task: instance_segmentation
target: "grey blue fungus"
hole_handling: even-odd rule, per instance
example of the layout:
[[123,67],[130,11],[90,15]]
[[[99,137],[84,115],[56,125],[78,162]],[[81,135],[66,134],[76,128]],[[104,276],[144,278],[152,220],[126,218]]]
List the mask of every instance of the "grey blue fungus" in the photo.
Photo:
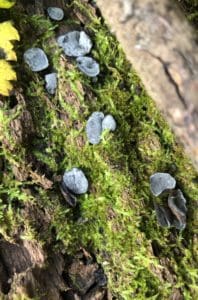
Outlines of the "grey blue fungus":
[[62,36],[58,37],[57,42],[59,46],[63,48],[65,55],[70,56],[76,57],[83,56],[89,53],[92,47],[92,42],[89,36],[83,31],[71,31]]
[[46,55],[42,49],[38,48],[31,48],[26,51],[25,51],[24,55],[24,59],[25,63],[29,66],[32,71],[35,72],[41,71],[47,68],[49,65],[48,59]]
[[47,10],[47,12],[49,16],[52,20],[59,21],[61,21],[64,17],[64,12],[61,8],[55,7],[48,7]]
[[163,227],[168,227],[172,226],[173,220],[173,218],[171,213],[169,209],[168,208],[158,204],[159,203],[155,203],[154,205],[158,223]]
[[65,185],[69,190],[75,194],[83,194],[87,192],[88,190],[88,181],[84,174],[82,170],[78,168],[73,168],[69,171],[66,171],[63,176],[63,181]]
[[183,195],[183,194],[179,188],[178,190],[174,191],[169,195],[168,200],[168,205],[174,217],[173,224],[177,229],[181,230],[185,228],[186,226],[186,215],[187,211],[186,204],[186,200]]
[[159,196],[163,191],[168,190],[174,189],[176,185],[176,180],[168,173],[154,173],[150,178],[150,186],[151,192],[152,192],[154,196]]
[[99,143],[101,139],[102,129],[102,121],[104,118],[104,114],[101,112],[95,112],[93,113],[92,113],[87,122],[86,127],[86,134],[88,139],[91,144],[97,144]]
[[100,72],[99,64],[92,58],[90,57],[79,57],[76,59],[78,68],[85,74],[90,77],[96,77]]
[[112,115],[108,114],[110,115],[106,115],[103,120],[102,123],[102,129],[105,130],[106,130],[106,129],[111,131],[115,131],[116,127],[116,122]]
[[55,73],[52,73],[45,75],[45,78],[46,86],[45,86],[48,93],[52,95],[56,93],[55,92],[57,87],[57,74]]

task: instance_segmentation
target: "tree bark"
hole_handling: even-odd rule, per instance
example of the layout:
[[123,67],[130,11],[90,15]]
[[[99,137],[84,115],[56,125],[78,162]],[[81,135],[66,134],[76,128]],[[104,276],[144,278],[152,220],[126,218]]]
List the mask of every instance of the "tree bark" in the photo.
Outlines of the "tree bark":
[[98,0],[97,3],[100,8],[103,15],[120,42],[128,58],[140,76],[148,92],[164,115],[177,136],[183,144],[187,153],[191,158],[196,168],[198,169],[198,101],[197,97],[198,93],[198,53],[196,50],[197,45],[195,39],[195,35],[191,27],[180,10],[173,1],[167,0],[158,1],[152,0]]
[[[56,180],[50,175],[50,180],[40,174],[40,167],[36,164],[39,170],[34,171],[34,166],[28,164],[26,169],[26,163],[12,166],[12,171],[16,179],[24,183],[23,189],[27,188],[27,194],[34,194],[37,199],[36,203],[26,202],[22,208],[16,207],[22,211],[22,215],[25,224],[32,226],[36,233],[35,237],[41,237],[40,241],[36,239],[30,240],[21,239],[23,228],[18,225],[17,235],[14,230],[10,234],[8,242],[2,236],[0,240],[0,298],[5,299],[14,299],[16,294],[19,295],[27,294],[31,297],[39,297],[39,299],[71,299],[98,300],[107,299],[106,294],[106,277],[101,270],[101,266],[96,263],[95,258],[82,248],[79,249],[80,245],[76,245],[77,254],[71,258],[65,254],[65,246],[61,244],[59,238],[55,241],[56,234],[53,225],[50,206],[45,201],[41,203],[42,198],[34,186],[30,187],[25,181],[31,178],[35,185],[42,186],[41,191],[48,190],[50,197],[50,202],[58,191]],[[155,59],[156,52],[138,51],[139,55],[143,53],[148,60],[146,66],[151,70],[155,65],[155,72],[151,77],[147,76],[150,81],[148,87],[156,89],[156,83],[160,85],[159,90],[163,89],[163,82],[167,84],[167,92],[165,87],[164,90],[167,95],[174,96],[172,101],[176,103],[178,98],[174,94],[176,87],[173,82],[171,86],[171,67],[164,65],[160,56]],[[23,102],[24,111],[15,119],[10,122],[11,134],[14,138],[17,144],[27,143],[35,133],[31,114],[26,108],[25,101],[22,95],[20,96],[16,94],[19,103]],[[56,6],[64,8],[65,4],[65,0],[19,0],[16,5],[20,7],[19,11],[29,14],[46,14],[46,8],[50,6]],[[172,261],[173,260],[159,255],[159,268],[166,275],[161,275],[157,268],[152,271],[158,275],[166,277],[160,282],[165,282],[167,276],[169,284],[175,285],[175,280],[176,276],[171,267]],[[183,299],[182,292],[179,288],[174,288],[170,299]],[[186,111],[190,107],[186,101],[186,107],[181,100],[181,111]],[[113,210],[108,213],[108,218],[116,218],[116,214]],[[153,243],[150,251],[158,251],[158,245]],[[161,66],[163,70],[158,79],[156,74],[157,70],[161,72]],[[144,20],[140,20],[137,27],[144,25]],[[196,106],[192,113],[191,119],[195,117]],[[107,291],[108,299],[112,299],[110,291]],[[65,96],[72,97],[69,90]],[[2,176],[7,176],[8,169],[6,170]],[[8,141],[8,150],[14,152],[14,147],[10,150]],[[151,78],[157,80],[153,84]],[[192,73],[194,77],[194,70],[192,65]],[[82,0],[82,2],[89,2],[89,0]],[[176,247],[177,253],[181,249]],[[188,71],[189,64],[186,61],[187,67]],[[59,241],[63,248],[61,251]],[[104,253],[107,257],[111,254]],[[11,112],[15,112],[14,107]],[[147,13],[147,8],[146,8],[145,17]],[[134,24],[134,33],[136,27]],[[41,241],[46,243],[42,245]],[[11,202],[8,195],[9,203]],[[67,89],[67,85],[63,87]]]
[[24,0],[21,0],[20,2],[22,5],[25,11],[30,14],[42,14],[46,8],[51,6],[56,7],[64,8],[65,4],[65,1],[63,0],[32,0],[28,1]]

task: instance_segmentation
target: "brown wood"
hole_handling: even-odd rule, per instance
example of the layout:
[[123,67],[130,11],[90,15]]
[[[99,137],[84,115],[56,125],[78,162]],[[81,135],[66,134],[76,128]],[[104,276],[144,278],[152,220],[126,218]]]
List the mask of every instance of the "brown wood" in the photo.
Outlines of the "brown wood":
[[25,0],[22,0],[18,1],[19,6],[20,5],[22,4],[23,9],[29,14],[44,14],[46,8],[51,7],[49,6],[64,8],[65,6],[65,1],[63,0],[28,0],[30,1]]
[[183,144],[188,154],[191,158],[196,168],[198,169],[198,65],[198,54],[195,34],[182,13],[173,0],[97,0],[97,4],[111,29],[115,33],[123,48],[128,58],[138,73],[150,95],[155,101],[179,139]]

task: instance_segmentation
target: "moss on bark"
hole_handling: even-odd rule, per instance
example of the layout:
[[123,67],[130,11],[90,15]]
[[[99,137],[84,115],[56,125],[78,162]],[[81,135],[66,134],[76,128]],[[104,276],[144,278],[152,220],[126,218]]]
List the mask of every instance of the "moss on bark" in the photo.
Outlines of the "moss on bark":
[[[5,99],[0,108],[1,172],[0,197],[0,232],[3,238],[10,241],[21,239],[35,240],[45,248],[57,249],[68,254],[74,254],[81,246],[94,254],[103,267],[108,278],[108,288],[114,299],[175,299],[176,295],[181,299],[197,299],[198,295],[197,287],[196,228],[198,187],[197,183],[198,177],[167,124],[144,89],[138,76],[127,61],[121,48],[104,23],[103,19],[95,13],[93,7],[81,1],[76,0],[65,7],[66,19],[58,24],[50,20],[45,15],[27,15],[19,5],[12,9],[11,13],[21,36],[21,41],[18,47],[18,64],[17,68],[18,78],[15,95]],[[176,178],[178,187],[183,191],[187,200],[188,214],[187,227],[182,233],[172,228],[165,229],[158,226],[154,210],[153,197],[149,188],[149,176],[157,171],[170,173]],[[77,70],[74,60],[66,58],[56,44],[55,37],[66,28],[81,29],[82,25],[94,43],[92,55],[100,64],[101,72],[96,82],[88,78]],[[51,65],[58,73],[58,89],[55,96],[49,97],[44,88],[43,73],[32,73],[24,64],[22,59],[23,51],[32,46],[41,47],[47,53]],[[74,167],[82,168],[89,180],[89,192],[85,195],[78,197],[78,206],[73,209],[68,207],[64,201],[59,188],[59,179],[65,170]],[[116,119],[118,126],[115,133],[105,133],[100,144],[95,146],[88,145],[85,133],[85,125],[89,115],[96,110],[111,113]],[[29,126],[19,126],[19,132],[13,132],[11,125],[14,119],[17,124],[21,124],[21,116],[28,111]],[[38,212],[45,211],[41,218]],[[26,117],[23,122],[27,124]]]

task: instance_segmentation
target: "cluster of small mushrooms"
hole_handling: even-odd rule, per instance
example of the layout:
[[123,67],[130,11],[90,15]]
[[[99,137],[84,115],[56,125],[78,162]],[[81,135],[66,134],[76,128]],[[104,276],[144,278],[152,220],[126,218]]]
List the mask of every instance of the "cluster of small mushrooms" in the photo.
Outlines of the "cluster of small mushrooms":
[[[178,229],[184,229],[186,225],[186,201],[182,193],[179,189],[175,190],[176,182],[174,178],[169,173],[156,173],[150,177],[150,182],[151,190],[154,196],[159,196],[165,191],[169,190],[168,203],[167,207],[155,203],[155,209],[158,221],[161,226],[174,226]],[[66,56],[72,57],[76,59],[76,64],[80,71],[90,77],[96,77],[100,72],[99,64],[90,56],[86,56],[91,50],[93,45],[89,36],[83,31],[70,31],[72,32],[67,32],[57,38],[57,45],[62,48]],[[76,195],[85,194],[88,190],[88,181],[85,175],[81,169],[75,167],[64,173],[60,186],[61,191],[66,201],[70,206],[75,207],[77,202]],[[86,127],[86,134],[89,142],[94,145],[100,143],[102,134],[104,130],[115,131],[116,127],[116,122],[112,115],[109,114],[105,116],[102,112],[96,112],[98,111],[92,113],[87,122]],[[24,52],[24,61],[34,73],[47,69],[49,66],[49,61],[44,51],[39,48],[30,48]],[[45,75],[45,86],[48,93],[52,95],[55,94],[57,87],[57,72],[53,72]],[[49,7],[47,10],[48,15],[52,20],[59,21],[64,18],[64,12],[61,8],[53,7]]]
[[[90,53],[92,46],[92,42],[89,36],[83,31],[72,31],[66,33],[62,35],[57,38],[57,42],[58,46],[62,48],[66,56],[72,57],[76,58],[76,63],[78,68],[86,75],[90,77],[96,77],[100,73],[100,69],[99,65],[93,58],[89,56],[84,56]],[[49,66],[49,62],[47,57],[44,51],[39,48],[35,47],[27,50],[24,54],[24,61],[30,68],[34,72],[38,72],[47,69]],[[46,89],[49,94],[55,94],[57,86],[57,76],[56,71],[45,75]],[[50,7],[46,10],[50,18],[56,21],[61,21],[64,17],[64,11],[60,8],[54,7]]]
[[[93,45],[89,36],[83,31],[70,31],[72,32],[67,32],[57,38],[57,45],[62,48],[65,55],[76,59],[76,64],[80,71],[81,71],[86,75],[90,77],[96,77],[100,72],[99,64],[91,57],[86,55],[90,53]],[[72,169],[64,173],[60,188],[63,195],[68,204],[73,207],[77,204],[76,195],[83,194],[88,191],[88,181],[81,169],[77,168],[72,168]],[[98,144],[101,139],[101,135],[104,130],[114,131],[116,128],[116,122],[111,114],[105,115],[101,112],[93,112],[87,121],[86,130],[88,141],[92,144]],[[39,72],[49,68],[49,62],[46,54],[41,48],[35,47],[25,51],[24,56],[24,60],[25,62],[33,72]],[[44,76],[46,89],[49,94],[54,95],[57,88],[57,74],[55,71]],[[54,7],[50,7],[46,10],[51,20],[60,21],[64,18],[64,11],[60,8]]]
[[187,211],[186,204],[186,200],[181,190],[179,189],[175,189],[176,185],[176,180],[168,173],[154,173],[150,178],[150,186],[152,194],[157,197],[164,194],[168,192],[168,202],[163,205],[156,202],[154,204],[158,222],[161,226],[166,227],[174,226],[176,228],[180,230],[184,229],[186,226],[186,215]]

